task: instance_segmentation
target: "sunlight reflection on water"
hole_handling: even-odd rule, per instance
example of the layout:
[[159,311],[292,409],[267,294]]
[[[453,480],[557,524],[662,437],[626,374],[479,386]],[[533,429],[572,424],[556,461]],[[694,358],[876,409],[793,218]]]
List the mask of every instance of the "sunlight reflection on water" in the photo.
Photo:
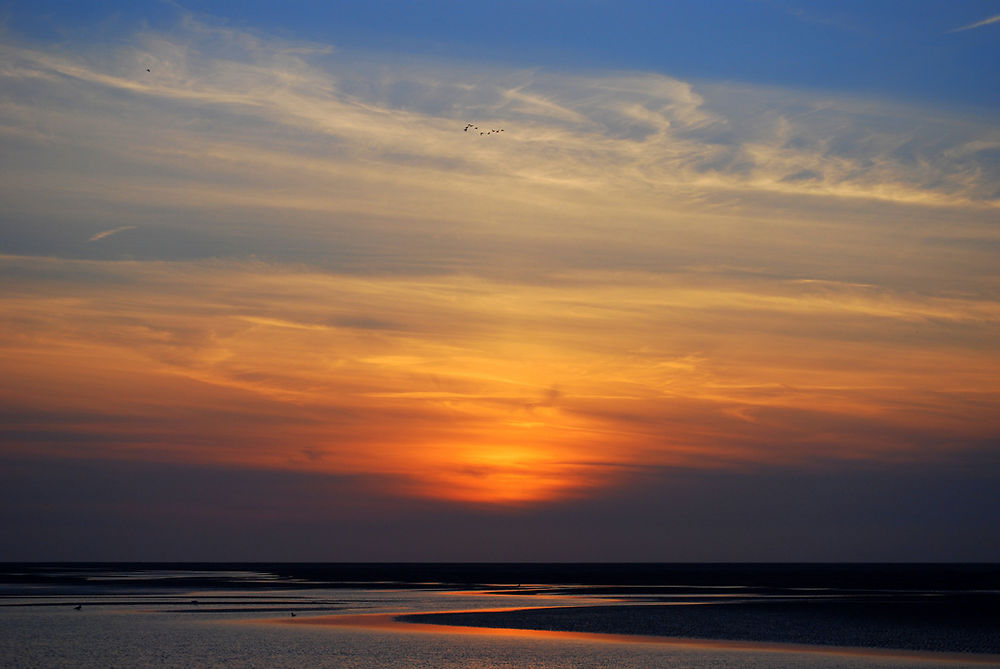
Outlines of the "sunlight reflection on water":
[[[286,619],[295,611],[300,620],[317,615],[446,610],[562,603],[556,598],[525,598],[426,591],[306,590],[282,593],[245,591],[74,595],[77,599],[62,597],[7,598],[0,610],[0,664],[9,668],[36,667],[338,667],[348,669],[424,668],[503,669],[524,668],[551,669],[629,668],[700,669],[750,668],[867,669],[940,666],[936,662],[831,654],[683,647],[667,645],[535,637],[510,637],[499,631],[478,636],[457,633],[276,624],[261,618]],[[948,663],[950,667],[982,666]]]

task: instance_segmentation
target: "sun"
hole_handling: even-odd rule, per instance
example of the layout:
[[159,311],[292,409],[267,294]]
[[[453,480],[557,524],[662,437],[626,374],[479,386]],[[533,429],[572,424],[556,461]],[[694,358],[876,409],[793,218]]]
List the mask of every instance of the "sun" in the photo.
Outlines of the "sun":
[[426,462],[414,484],[414,492],[420,496],[474,504],[514,506],[539,504],[577,496],[600,483],[605,474],[598,468],[586,463],[580,446],[560,442],[567,437],[544,425],[506,425],[503,430],[487,439],[454,443],[430,449],[434,456]]

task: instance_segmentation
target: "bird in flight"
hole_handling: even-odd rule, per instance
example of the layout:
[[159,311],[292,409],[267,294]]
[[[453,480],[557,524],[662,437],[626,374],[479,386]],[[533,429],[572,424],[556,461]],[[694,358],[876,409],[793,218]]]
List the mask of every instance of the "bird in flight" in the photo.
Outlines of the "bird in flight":
[[[503,127],[499,129],[491,129],[487,131],[485,130],[479,132],[480,136],[484,136],[492,134],[498,134],[504,131]],[[463,130],[464,132],[468,132],[470,128],[476,131],[480,128],[472,123],[467,123]]]

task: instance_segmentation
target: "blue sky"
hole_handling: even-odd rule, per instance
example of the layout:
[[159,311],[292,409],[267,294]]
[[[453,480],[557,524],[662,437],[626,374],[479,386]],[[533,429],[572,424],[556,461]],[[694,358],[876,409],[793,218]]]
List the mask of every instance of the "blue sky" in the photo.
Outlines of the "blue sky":
[[1000,3],[989,0],[950,2],[756,0],[744,2],[679,0],[675,2],[578,0],[475,2],[451,0],[365,2],[361,1],[220,2],[210,1],[134,3],[105,1],[17,3],[7,6],[8,25],[17,33],[53,36],[74,29],[98,28],[107,35],[128,32],[143,24],[159,29],[173,25],[180,10],[203,14],[237,28],[260,30],[356,49],[371,49],[405,58],[414,55],[560,69],[601,68],[652,71],[680,77],[846,91],[939,104],[974,104],[995,108],[1000,102],[1000,88],[996,84],[999,23],[961,30],[1000,14]]

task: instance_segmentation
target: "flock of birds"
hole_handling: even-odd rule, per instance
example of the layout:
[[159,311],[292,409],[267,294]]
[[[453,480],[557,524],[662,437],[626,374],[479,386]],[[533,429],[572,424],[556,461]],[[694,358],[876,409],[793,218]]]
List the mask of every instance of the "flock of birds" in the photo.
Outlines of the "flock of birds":
[[505,131],[503,128],[498,129],[482,130],[477,126],[472,123],[467,123],[464,128],[464,132],[468,132],[471,128],[474,132],[479,130],[479,134],[482,135],[498,134]]

